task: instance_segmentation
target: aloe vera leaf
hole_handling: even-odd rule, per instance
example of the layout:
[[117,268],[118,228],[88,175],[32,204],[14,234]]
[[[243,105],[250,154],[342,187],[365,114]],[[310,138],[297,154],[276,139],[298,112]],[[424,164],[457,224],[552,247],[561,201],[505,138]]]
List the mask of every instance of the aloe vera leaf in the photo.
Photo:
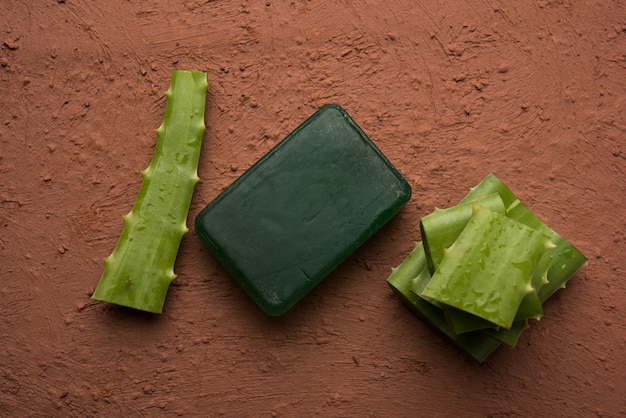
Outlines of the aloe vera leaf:
[[489,335],[496,335],[500,331],[509,334],[522,328],[514,326],[517,321],[526,321],[531,318],[538,319],[542,316],[543,310],[541,303],[536,292],[531,292],[525,296],[519,307],[514,320],[513,326],[510,331],[482,318],[459,309],[443,304],[438,304],[443,310],[449,325],[455,333],[460,334],[471,331],[481,330],[490,330]]
[[[486,329],[490,330],[489,335],[494,336],[502,334],[506,344],[508,345],[510,341],[517,341],[521,333],[527,327],[513,326],[511,330],[501,328],[489,321],[459,309],[445,305],[435,301],[438,307],[442,308],[449,325],[455,333],[459,334],[467,332]],[[540,299],[536,290],[541,288],[546,282],[546,273],[553,258],[545,252],[538,263],[537,262],[533,274],[532,282],[533,290],[524,297],[515,315],[515,321],[530,319],[539,319],[543,314],[542,302]],[[421,290],[425,289],[426,283],[421,285]]]
[[157,130],[157,143],[150,165],[142,172],[142,185],[131,211],[123,217],[124,223],[121,235],[111,255],[105,258],[104,272],[91,298],[154,313],[161,313],[169,286],[175,276],[174,265],[182,237],[187,232],[186,221],[193,191],[198,180],[197,170],[203,134],[205,129],[204,118],[208,83],[204,72],[175,70],[172,74],[170,87],[165,93],[167,100],[163,122]]
[[[451,246],[458,237],[469,221],[472,215],[472,207],[477,204],[504,215],[505,210],[503,201],[498,193],[492,193],[484,196],[478,196],[470,201],[445,209],[438,209],[421,219],[420,226],[422,237],[430,272],[434,273],[441,261],[445,249]],[[443,307],[434,302],[438,306],[443,308],[447,319],[452,329],[457,333],[462,333],[485,328],[498,328],[498,326],[484,319],[452,307]],[[538,318],[542,316],[543,311],[537,292],[533,291],[524,297],[515,319]],[[542,283],[533,288],[538,289]]]
[[[459,334],[471,331],[480,330],[493,330],[490,334],[502,331],[509,335],[516,329],[518,330],[522,328],[514,326],[511,330],[507,330],[485,319],[456,308],[439,303],[438,306],[442,308],[445,314],[447,321],[454,332]],[[528,319],[540,319],[543,315],[543,310],[542,303],[536,291],[532,291],[525,296],[519,306],[514,319],[514,323],[520,320],[524,321]]]
[[528,328],[529,324],[527,318],[522,320],[515,320],[510,330],[505,329],[501,328],[497,330],[484,328],[481,332],[514,349],[522,333]]
[[387,278],[387,283],[401,301],[418,317],[434,330],[455,344],[463,351],[479,362],[483,362],[501,343],[479,331],[456,335],[448,325],[442,310],[412,292],[411,288],[415,285],[414,279],[421,275],[430,275],[422,242],[417,242],[415,248],[402,262],[399,266],[393,269],[391,275]]
[[[510,330],[502,328],[494,328],[492,323],[483,319],[454,308],[442,304],[447,320],[454,332],[458,333],[479,330],[509,346],[514,347],[524,330],[528,329],[528,319],[538,319],[542,316],[536,312],[543,312],[542,302],[536,292],[531,292],[524,298],[516,314],[516,317]],[[532,281],[534,288],[540,288],[546,281],[547,271],[552,261],[552,257],[546,251],[537,264],[535,270]]]
[[534,291],[525,296],[516,315],[516,320],[527,319],[540,319],[543,315],[543,301],[538,294],[547,283],[547,274],[553,260],[553,256],[549,252],[553,249],[548,249],[539,259],[535,265],[531,282]]
[[412,257],[412,265],[417,266],[418,270],[417,273],[413,270],[411,275],[409,291],[420,298],[441,309],[444,305],[432,299],[423,296],[422,293],[424,289],[430,280],[431,274],[427,265],[427,257],[423,243],[424,242],[417,242],[416,247],[412,252],[409,257]]
[[[516,318],[510,330],[502,328],[496,329],[485,327],[481,329],[484,333],[510,347],[515,347],[521,335],[529,326],[528,319],[539,319],[541,315],[537,315],[537,312],[543,312],[542,301],[536,291],[525,296],[516,314]],[[552,256],[546,251],[537,264],[532,281],[534,289],[541,288],[547,281],[547,272],[552,262]],[[460,311],[467,316],[471,316],[470,315]],[[531,301],[527,300],[531,297]],[[455,328],[455,332],[458,332]]]
[[454,307],[440,303],[440,306],[450,327],[455,333],[460,334],[472,331],[487,329],[492,329],[496,330],[501,328],[496,324],[492,323],[492,322]]
[[480,206],[474,206],[474,212],[468,224],[456,241],[446,252],[441,263],[422,293],[425,296],[483,318],[499,326],[510,330],[523,297],[534,290],[531,284],[535,266],[543,253],[553,245],[547,236],[507,217]]
[[567,281],[571,277],[583,266],[587,264],[587,258],[576,248],[555,232],[551,239],[557,246],[548,253],[554,258],[547,273],[547,283],[539,289],[539,296],[543,303],[559,289],[565,287]]
[[[411,259],[412,269],[395,269],[386,281],[395,293],[410,310],[436,331],[451,341],[479,362],[484,361],[502,342],[513,347],[527,326],[527,320],[515,321],[510,331],[502,328],[498,330],[488,329],[457,335],[451,330],[444,316],[443,311],[416,294],[421,292],[428,282],[430,273],[423,270],[427,263],[422,245],[420,241],[407,259]],[[534,214],[527,209],[503,183],[492,174],[488,174],[477,186],[473,187],[461,203],[467,203],[493,193],[498,193],[508,208],[507,215],[513,219],[532,227],[538,224],[543,226],[538,227],[551,236],[556,248],[548,251],[554,260],[547,274],[548,283],[542,286],[538,291],[539,298],[543,302],[566,282],[586,262],[586,258],[574,247],[536,218]],[[491,334],[501,340],[493,339],[487,334]]]
[[[526,326],[516,325],[520,319],[529,318],[538,319],[543,310],[541,305],[552,294],[587,261],[582,254],[544,224],[524,205],[517,198],[495,175],[489,174],[480,184],[471,189],[470,193],[462,200],[462,204],[467,204],[494,193],[498,193],[508,206],[508,216],[527,225],[538,229],[551,236],[556,248],[548,251],[545,255],[543,261],[538,267],[538,271],[543,273],[535,274],[533,281],[533,287],[537,290],[537,294],[531,293],[527,295],[521,304],[516,316],[516,320],[511,330],[502,329],[498,330],[490,329],[488,322],[484,323],[484,332],[507,345],[512,346],[517,342],[521,334],[527,327],[527,321],[521,321]],[[481,323],[471,315],[459,310],[450,315],[452,309],[448,308],[446,317],[456,332],[465,332],[477,329]],[[560,268],[552,263],[552,259],[561,259]],[[549,273],[544,272],[547,267]],[[548,281],[548,275],[552,278]]]
[[544,302],[555,292],[566,285],[567,280],[572,276],[588,261],[581,252],[542,222],[513,194],[511,190],[494,175],[490,173],[476,186],[471,189],[461,203],[469,202],[481,196],[498,193],[505,204],[507,216],[530,227],[541,231],[550,237],[556,247],[550,250],[549,254],[554,258],[547,275],[547,283],[538,290],[540,300]]
[[473,205],[480,205],[500,213],[505,214],[505,209],[504,204],[498,193],[493,193],[489,195],[478,197],[477,199],[445,209],[436,208],[433,213],[421,218],[420,223],[421,234],[430,272],[433,274],[443,258],[444,250],[448,248],[454,243],[469,221],[472,215],[472,209]]

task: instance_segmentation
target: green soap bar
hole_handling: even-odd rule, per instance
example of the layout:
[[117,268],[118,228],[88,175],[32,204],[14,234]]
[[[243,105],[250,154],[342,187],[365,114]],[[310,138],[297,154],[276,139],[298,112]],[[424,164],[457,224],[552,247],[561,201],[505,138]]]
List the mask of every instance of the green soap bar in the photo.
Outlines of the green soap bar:
[[195,219],[195,232],[201,240],[266,314],[276,316],[283,314],[297,302],[398,212],[411,197],[410,186],[345,111],[337,105],[326,105],[320,109],[257,162],[203,210]]

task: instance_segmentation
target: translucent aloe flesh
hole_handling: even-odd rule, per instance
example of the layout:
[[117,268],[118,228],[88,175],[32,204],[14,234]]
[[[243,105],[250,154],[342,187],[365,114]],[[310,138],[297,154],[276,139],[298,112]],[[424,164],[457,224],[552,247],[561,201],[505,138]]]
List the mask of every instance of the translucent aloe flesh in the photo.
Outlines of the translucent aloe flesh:
[[[524,224],[544,236],[542,246],[554,247],[543,251],[542,255],[535,254],[532,268],[528,270],[531,286],[534,290],[533,303],[526,304],[526,312],[522,301],[508,330],[483,319],[435,300],[424,293],[431,279],[427,254],[421,242],[417,243],[415,248],[411,253],[392,273],[388,279],[388,284],[405,304],[429,325],[446,337],[479,362],[484,361],[501,343],[514,347],[523,331],[528,327],[528,318],[535,318],[537,310],[546,299],[557,290],[586,262],[586,258],[570,244],[544,224],[518,200],[510,190],[494,176],[490,173],[478,186],[474,187],[461,203],[466,204],[497,192],[504,204],[506,216],[512,220]],[[459,322],[457,323],[450,319],[456,315]],[[466,327],[461,334],[457,327]]]
[[150,165],[142,173],[142,185],[131,211],[123,217],[124,221],[122,233],[111,255],[105,258],[103,274],[91,298],[153,313],[161,313],[169,286],[176,276],[174,272],[174,264],[183,235],[187,232],[186,221],[193,192],[198,179],[197,170],[203,134],[205,129],[204,118],[208,83],[204,72],[175,70],[172,74],[170,87],[165,93],[167,100],[163,122],[157,130],[157,143]]

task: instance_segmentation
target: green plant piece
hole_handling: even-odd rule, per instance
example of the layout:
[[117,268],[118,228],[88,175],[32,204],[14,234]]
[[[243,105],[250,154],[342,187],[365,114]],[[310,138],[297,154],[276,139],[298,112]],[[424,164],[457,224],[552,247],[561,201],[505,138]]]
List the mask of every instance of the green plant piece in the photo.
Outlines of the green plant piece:
[[547,253],[554,258],[547,275],[547,283],[538,290],[540,300],[544,302],[557,290],[564,287],[567,280],[587,262],[586,258],[581,252],[542,222],[513,194],[511,190],[494,175],[489,173],[476,187],[471,189],[467,196],[460,203],[470,202],[481,196],[485,196],[494,193],[498,193],[504,203],[508,217],[542,232],[550,237],[555,247]]
[[[567,281],[581,267],[586,263],[586,258],[574,247],[544,224],[524,205],[515,196],[504,184],[491,173],[480,184],[470,190],[469,194],[462,200],[461,204],[468,204],[497,193],[504,204],[506,217],[550,238],[554,247],[543,252],[541,256],[533,261],[533,266],[527,270],[532,288],[536,290],[527,294],[522,300],[509,329],[493,324],[492,322],[435,300],[425,291],[431,280],[429,264],[429,256],[422,243],[418,242],[415,248],[397,269],[393,269],[387,281],[395,293],[406,306],[431,327],[481,363],[502,343],[514,347],[523,331],[528,328],[528,318],[539,318],[543,310],[541,306],[555,291],[564,286]],[[454,234],[460,235],[458,224],[453,232],[444,239],[456,241]],[[441,244],[441,249],[446,248],[446,244]]]
[[506,329],[510,329],[520,305],[525,296],[534,290],[531,283],[536,265],[543,253],[553,245],[547,236],[535,230],[481,206],[474,206],[474,212],[468,224],[453,245],[447,250],[441,263],[424,290],[423,295],[482,318]]
[[488,329],[499,330],[499,326],[490,321],[457,308],[441,303],[437,302],[442,310],[448,323],[453,331],[457,334],[460,334],[472,331]]
[[169,285],[175,277],[174,265],[182,237],[187,232],[186,221],[193,191],[198,180],[197,170],[203,134],[205,129],[204,118],[207,87],[206,73],[175,70],[172,74],[170,87],[165,93],[167,100],[163,122],[157,130],[157,143],[150,165],[142,172],[142,185],[131,211],[123,217],[124,223],[121,235],[111,255],[105,258],[104,272],[91,298],[154,313],[161,313]]
[[457,335],[449,326],[441,309],[415,294],[411,289],[416,283],[416,278],[421,276],[425,283],[430,279],[430,275],[422,242],[417,242],[415,247],[406,259],[397,267],[392,269],[392,273],[387,280],[389,286],[403,303],[407,307],[431,328],[455,344],[478,362],[482,362],[502,343],[478,331]]
[[514,321],[512,326],[509,330],[502,328],[498,329],[498,330],[487,328],[481,330],[482,333],[512,348],[514,348],[518,341],[521,335],[529,326],[528,320],[524,319],[525,320],[518,320]]
[[531,281],[533,291],[527,295],[521,303],[515,318],[516,320],[531,319],[540,319],[543,315],[543,302],[539,296],[539,293],[543,287],[547,284],[547,274],[553,260],[553,257],[550,251],[557,246],[550,240],[550,248],[536,261]]
[[444,251],[452,245],[457,239],[469,221],[472,215],[474,205],[479,205],[499,213],[504,214],[505,210],[504,204],[498,193],[494,193],[484,196],[480,196],[471,201],[445,209],[435,208],[434,212],[424,217],[420,221],[420,229],[422,237],[422,241],[425,249],[430,273],[433,274],[436,270],[444,256]]
[[587,259],[581,252],[559,235],[553,232],[551,239],[557,248],[550,250],[548,254],[552,257],[553,260],[547,273],[547,282],[539,289],[538,294],[540,299],[543,303],[560,288],[565,288],[567,280],[577,272],[582,266],[587,264]]
[[[443,310],[448,322],[455,333],[462,333],[477,330],[492,330],[487,334],[497,339],[499,333],[506,335],[498,339],[505,339],[504,343],[508,345],[510,341],[517,341],[519,335],[512,337],[516,330],[520,332],[527,328],[519,324],[510,330],[503,329],[484,319],[455,308],[442,304],[438,304]],[[536,265],[531,282],[532,283],[533,291],[526,295],[520,304],[515,316],[515,322],[522,321],[527,323],[526,319],[540,319],[543,315],[543,310],[542,303],[536,290],[541,288],[547,281],[546,277],[548,269],[552,261],[552,257],[546,252]],[[425,288],[425,283],[422,288]]]
[[[493,174],[489,174],[461,201],[460,205],[469,204],[497,192],[505,204],[508,217],[550,236],[555,248],[548,250],[538,264],[533,280],[533,287],[537,290],[527,295],[522,302],[516,316],[516,320],[531,319],[539,319],[543,313],[542,304],[557,290],[565,286],[565,282],[586,262],[586,258],[574,247],[542,222],[499,180]],[[463,311],[451,309],[447,309],[446,317],[456,332],[465,332],[476,329],[480,326],[480,322]],[[526,327],[517,326],[509,330],[502,329],[500,330],[490,329],[484,322],[486,332],[493,337],[500,333],[508,335],[505,339],[505,344],[516,341],[521,333]]]
[[[485,207],[501,214],[505,213],[504,203],[498,193],[492,193],[484,196],[480,195],[470,201],[466,200],[461,204],[445,209],[436,209],[433,213],[422,218],[420,222],[420,227],[429,268],[431,273],[435,271],[443,258],[444,250],[451,246],[457,239],[471,218],[474,204]],[[443,309],[447,320],[455,333],[462,333],[485,328],[493,328],[497,330],[497,326],[484,319],[455,308],[443,305],[431,299],[425,298]],[[544,313],[536,290],[534,290],[524,297],[516,315],[516,320],[532,318],[539,319]],[[533,288],[538,289],[545,283],[541,280],[533,281]],[[422,289],[426,286],[424,282]]]

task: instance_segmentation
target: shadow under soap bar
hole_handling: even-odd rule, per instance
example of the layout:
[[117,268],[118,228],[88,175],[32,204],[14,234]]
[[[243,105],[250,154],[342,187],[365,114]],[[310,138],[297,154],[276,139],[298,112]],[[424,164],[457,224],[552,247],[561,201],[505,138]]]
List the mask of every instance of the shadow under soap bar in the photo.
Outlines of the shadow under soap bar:
[[266,314],[276,316],[284,313],[306,294],[400,210],[410,198],[411,190],[409,185],[343,109],[336,105],[325,105],[271,150],[204,209],[195,219],[195,231],[201,240]]

